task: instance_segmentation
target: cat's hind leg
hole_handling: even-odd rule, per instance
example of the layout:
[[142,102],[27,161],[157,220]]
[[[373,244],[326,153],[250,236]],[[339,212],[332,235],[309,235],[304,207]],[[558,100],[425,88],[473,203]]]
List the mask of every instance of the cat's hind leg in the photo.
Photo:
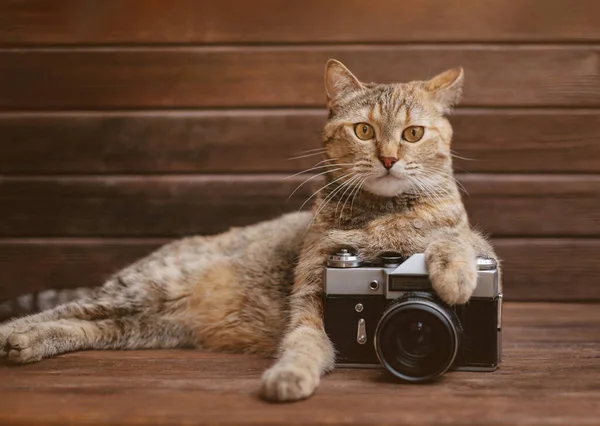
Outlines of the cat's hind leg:
[[[171,316],[172,310],[178,307],[178,300],[181,296],[178,284],[184,282],[183,268],[168,264],[170,258],[159,251],[121,271],[106,281],[103,286],[91,289],[85,297],[55,307],[36,314],[15,319],[0,325],[0,357],[6,356],[12,351],[11,357],[17,362],[22,359],[31,361],[57,353],[88,348],[114,348],[163,347],[161,341],[154,339],[169,323],[174,336],[178,336],[174,320],[168,321]],[[145,347],[135,341],[145,339]],[[47,342],[53,339],[57,342],[54,346]],[[168,340],[168,333],[164,333],[163,337]],[[151,329],[146,325],[153,325]]]
[[[17,330],[22,330],[34,325],[61,320],[68,319],[87,320],[89,321],[134,314],[135,310],[131,307],[116,304],[111,296],[107,295],[105,289],[101,288],[89,289],[88,296],[78,300],[62,304],[50,309],[34,314],[14,319],[0,325],[0,358],[7,355],[6,349],[7,339]],[[107,285],[111,285],[110,280]]]
[[172,323],[154,318],[148,319],[140,316],[98,320],[66,319],[25,324],[16,327],[8,337],[5,348],[8,361],[21,364],[35,362],[42,359],[68,352],[90,349],[131,349],[154,348],[169,348],[187,346],[189,338],[185,331]]

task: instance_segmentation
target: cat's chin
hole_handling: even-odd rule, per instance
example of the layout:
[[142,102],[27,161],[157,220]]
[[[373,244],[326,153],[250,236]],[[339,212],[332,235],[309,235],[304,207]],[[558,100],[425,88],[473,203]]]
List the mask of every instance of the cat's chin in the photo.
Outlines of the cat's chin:
[[389,198],[398,196],[408,190],[411,186],[411,182],[406,178],[389,175],[381,177],[370,179],[364,183],[363,189],[375,195]]

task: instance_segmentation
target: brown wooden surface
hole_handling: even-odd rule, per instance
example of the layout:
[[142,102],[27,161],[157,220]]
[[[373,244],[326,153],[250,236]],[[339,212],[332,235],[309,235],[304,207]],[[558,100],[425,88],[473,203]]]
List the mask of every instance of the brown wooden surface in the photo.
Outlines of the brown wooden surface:
[[463,66],[467,77],[463,106],[600,106],[600,74],[597,68],[600,52],[598,45],[518,46],[382,46],[345,46],[207,47],[100,49],[0,49],[0,109],[6,110],[135,108],[196,107],[276,107],[287,106],[320,107],[324,106],[323,77],[324,64],[331,57],[344,61],[362,80],[382,82],[404,81],[429,77],[450,67]]
[[[326,110],[274,110],[236,110],[125,112],[0,113],[0,173],[12,174],[97,173],[184,173],[295,172],[309,167],[320,161],[318,156],[289,160],[307,150],[320,147],[321,130],[326,118]],[[597,110],[575,109],[530,110],[526,109],[458,109],[451,118],[455,134],[453,148],[461,158],[455,158],[456,170],[474,172],[597,172],[600,168],[600,114]]]
[[95,2],[76,0],[4,0],[0,5],[0,43],[17,45],[22,44],[205,43],[243,43],[248,42],[287,43],[310,42],[374,42],[521,41],[591,41],[600,39],[600,8],[595,0],[484,0],[429,0],[425,2],[398,2],[394,0],[378,0],[370,2],[341,0],[290,2],[278,0],[255,0],[251,2],[240,0],[204,0],[200,2],[191,0],[104,0],[101,5]]
[[[163,239],[0,239],[0,282],[4,283],[0,300],[18,296],[29,291],[64,288],[89,287],[99,285],[112,273],[147,254],[169,240]],[[505,300],[590,301],[600,301],[600,287],[597,282],[600,271],[600,239],[515,239],[497,238],[493,243],[503,263],[503,276]]]
[[600,421],[600,305],[506,303],[504,313],[504,358],[500,369],[493,373],[451,372],[431,385],[410,385],[389,381],[381,370],[338,370],[324,378],[317,394],[307,401],[285,405],[269,404],[258,399],[257,389],[261,372],[271,364],[270,360],[247,356],[215,355],[192,351],[91,352],[68,355],[27,366],[14,368],[0,366],[0,424],[6,426],[83,424],[94,425],[198,424],[227,425],[323,424],[502,425],[597,425]]
[[[297,210],[318,186],[320,181],[316,178],[302,186],[290,200],[286,201],[295,188],[311,175],[288,178],[284,175],[182,175],[178,176],[96,176],[74,177],[6,177],[0,180],[0,236],[22,237],[41,236],[166,236],[211,233],[273,217],[283,212]],[[463,198],[472,222],[495,236],[600,236],[600,175],[489,175],[467,174],[458,177],[468,192]]]

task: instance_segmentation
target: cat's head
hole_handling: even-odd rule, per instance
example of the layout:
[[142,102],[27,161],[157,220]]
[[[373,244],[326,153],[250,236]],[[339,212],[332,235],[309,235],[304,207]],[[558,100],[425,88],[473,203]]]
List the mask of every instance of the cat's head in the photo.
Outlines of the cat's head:
[[361,185],[362,189],[381,197],[393,197],[409,191],[428,192],[440,182],[448,180],[452,172],[450,144],[453,130],[445,116],[460,99],[463,82],[463,69],[459,68],[448,70],[427,81],[415,81],[407,83],[385,84],[362,83],[340,62],[331,59],[326,65],[325,84],[330,115],[324,130],[325,153],[331,162],[331,178],[339,179],[338,184],[351,182],[350,186]]

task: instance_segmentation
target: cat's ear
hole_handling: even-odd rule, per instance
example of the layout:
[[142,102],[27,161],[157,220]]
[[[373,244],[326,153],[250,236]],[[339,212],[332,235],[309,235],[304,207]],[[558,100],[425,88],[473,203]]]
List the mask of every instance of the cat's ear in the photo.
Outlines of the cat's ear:
[[363,88],[363,86],[357,78],[340,62],[331,58],[326,64],[325,75],[325,87],[328,100],[328,104],[331,109],[334,106],[336,102],[351,93],[359,90]]
[[464,73],[462,67],[457,67],[446,71],[434,77],[430,80],[425,82],[425,89],[432,94],[435,103],[438,110],[442,113],[447,113],[460,101],[462,94],[464,78]]

